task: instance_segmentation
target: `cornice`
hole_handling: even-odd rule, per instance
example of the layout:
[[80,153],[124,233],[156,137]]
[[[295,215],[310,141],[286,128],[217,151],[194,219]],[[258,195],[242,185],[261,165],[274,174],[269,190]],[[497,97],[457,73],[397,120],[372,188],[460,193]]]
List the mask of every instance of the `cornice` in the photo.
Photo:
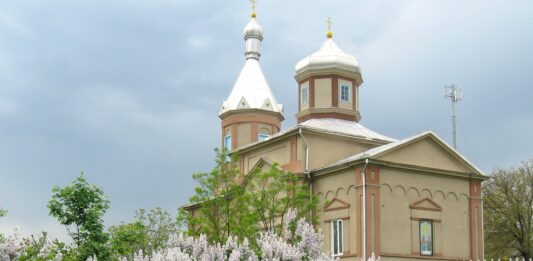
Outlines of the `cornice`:
[[222,120],[235,115],[254,114],[264,114],[274,116],[278,118],[280,122],[284,120],[285,119],[282,113],[279,112],[260,109],[254,108],[248,108],[244,109],[240,109],[230,110],[223,113],[218,116]]
[[[435,175],[440,176],[454,177],[464,179],[485,181],[488,177],[478,175],[474,173],[466,173],[433,168],[418,166],[404,164],[385,161],[378,160],[374,159],[369,159],[369,164],[375,165],[391,169],[397,169],[427,174],[427,173]],[[311,170],[312,176],[317,177],[328,175],[335,174],[335,172],[365,164],[365,159],[364,158],[338,165],[335,165],[316,170]]]

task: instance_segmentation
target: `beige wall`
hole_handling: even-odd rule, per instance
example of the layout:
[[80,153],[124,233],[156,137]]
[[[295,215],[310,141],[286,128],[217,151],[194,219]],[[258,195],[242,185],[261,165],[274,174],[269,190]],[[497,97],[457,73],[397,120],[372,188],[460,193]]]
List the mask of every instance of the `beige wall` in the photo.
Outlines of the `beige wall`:
[[[350,102],[343,102],[340,98],[340,88],[338,92],[339,94],[339,108],[342,108],[352,110],[353,108],[353,101],[351,96],[350,98]],[[351,82],[340,79],[339,80],[339,86],[337,86],[338,89],[340,86],[345,84],[351,86],[351,91],[353,94],[354,90],[354,89]]]
[[[304,132],[304,136],[309,147],[309,168],[311,169],[325,166],[355,154],[376,146],[373,144],[366,144],[356,140],[339,136],[325,135]],[[281,141],[277,142],[247,153],[243,156],[245,173],[248,173],[258,160],[263,157],[267,158],[281,165],[290,163],[291,151],[290,144],[292,139],[286,139]],[[305,147],[299,135],[292,137],[296,139],[296,159],[299,163],[302,170],[304,169],[305,155]]]
[[332,79],[330,78],[327,78],[323,79],[314,79],[315,83],[314,87],[315,95],[314,94],[315,101],[314,106],[315,104],[315,108],[328,108],[332,107],[332,87],[331,89]]
[[[319,199],[317,216],[319,220],[318,227],[322,230],[324,237],[324,249],[327,253],[331,251],[331,225],[330,221],[336,219],[343,219],[344,256],[349,256],[342,259],[345,260],[350,260],[346,258],[351,258],[355,260],[355,257],[349,257],[356,254],[357,248],[356,227],[356,201],[355,176],[353,170],[339,173],[334,175],[330,175],[318,178],[313,183],[313,190]],[[331,202],[335,199],[341,200],[342,202]],[[328,209],[323,209],[329,205]]]
[[[428,173],[421,174],[389,169],[381,169],[381,231],[387,234],[382,234],[382,253],[400,255],[417,255],[419,251],[418,218],[434,219],[434,254],[438,256],[468,259],[470,255],[469,236],[469,203],[468,199],[469,185],[468,180],[451,177],[434,176]],[[428,197],[441,207],[442,211],[411,209],[408,205]]]
[[248,173],[255,164],[262,158],[267,158],[272,161],[278,163],[279,165],[283,165],[289,163],[290,159],[290,140],[282,140],[284,141],[277,142],[261,148],[253,151],[254,152],[243,154],[244,166],[244,173]]
[[348,157],[376,146],[372,144],[365,144],[355,140],[338,136],[304,133],[305,138],[309,146],[309,154],[310,161],[309,163],[310,169],[322,167]]
[[428,167],[436,169],[441,169],[460,172],[472,172],[465,165],[460,163],[457,159],[453,157],[448,153],[438,144],[434,140],[426,138],[411,144],[405,148],[399,149],[391,153],[382,156],[378,159],[410,165]]
[[[469,184],[467,180],[453,177],[439,176],[428,173],[418,173],[392,169],[382,168],[379,175],[381,180],[380,193],[380,235],[374,234],[381,238],[381,246],[382,260],[416,260],[419,253],[419,219],[432,219],[434,232],[434,255],[431,260],[458,259],[469,259],[470,255],[469,234],[469,202],[468,198]],[[357,200],[356,174],[354,169],[318,177],[313,181],[313,190],[319,199],[318,211],[319,227],[323,231],[324,239],[324,251],[331,251],[331,219],[343,219],[344,229],[345,260],[355,260],[358,242],[357,211],[360,207]],[[434,202],[442,208],[439,212],[427,201],[423,200],[427,198]],[[418,208],[409,208],[414,202],[419,202]],[[367,213],[369,220],[374,220],[373,213]],[[367,233],[373,234],[371,226],[367,228]],[[326,211],[325,207],[334,210]],[[343,202],[336,202],[335,198]]]
[[[450,176],[443,176],[425,172],[409,171],[387,167],[373,166],[380,168],[378,194],[376,206],[380,213],[375,215],[381,233],[366,232],[380,236],[382,260],[415,260],[419,252],[419,219],[434,219],[434,260],[450,258],[465,259],[470,258],[469,213],[469,183],[467,179]],[[313,183],[313,192],[320,198],[317,212],[319,219],[318,227],[322,229],[324,236],[324,250],[329,252],[331,243],[330,221],[334,219],[343,219],[345,256],[342,260],[354,260],[358,246],[357,230],[358,210],[358,190],[356,184],[356,170],[352,169],[317,177]],[[363,143],[358,140],[325,134],[303,132],[309,146],[310,158],[310,169],[319,168],[368,149],[377,145]],[[424,166],[429,165],[444,169],[464,172],[465,167],[430,139],[424,139],[379,158],[394,162]],[[303,171],[305,159],[305,148],[300,136],[296,134],[274,143],[269,144],[242,155],[242,167],[247,174],[260,158],[266,158],[281,165],[297,163]],[[427,198],[442,208],[438,211],[426,209],[433,206],[426,201],[420,201]],[[411,209],[410,205],[419,201],[420,209]],[[246,131],[239,129],[239,136]],[[374,216],[368,218],[373,220]]]

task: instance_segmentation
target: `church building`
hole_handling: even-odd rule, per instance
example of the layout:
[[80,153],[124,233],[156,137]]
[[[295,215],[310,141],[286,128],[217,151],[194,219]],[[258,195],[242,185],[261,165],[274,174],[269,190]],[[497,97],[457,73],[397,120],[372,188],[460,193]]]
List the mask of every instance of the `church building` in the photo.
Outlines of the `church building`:
[[320,49],[295,64],[294,98],[298,99],[297,124],[282,131],[281,123],[286,116],[282,105],[278,103],[260,66],[263,31],[254,12],[244,30],[245,50],[245,63],[227,99],[223,101],[219,116],[221,120],[221,145],[239,157],[239,169],[244,176],[256,168],[268,168],[275,162],[287,171],[304,176],[311,192],[319,198],[318,210],[319,227],[324,235],[324,250],[343,260],[355,260],[361,257],[369,257],[373,252],[383,260],[478,260],[483,258],[483,231],[481,182],[488,179],[483,173],[433,132],[429,131],[401,139],[388,137],[366,127],[359,123],[362,117],[359,108],[360,97],[359,89],[363,87],[363,78],[357,58],[343,51],[335,42],[332,31],[328,31]]

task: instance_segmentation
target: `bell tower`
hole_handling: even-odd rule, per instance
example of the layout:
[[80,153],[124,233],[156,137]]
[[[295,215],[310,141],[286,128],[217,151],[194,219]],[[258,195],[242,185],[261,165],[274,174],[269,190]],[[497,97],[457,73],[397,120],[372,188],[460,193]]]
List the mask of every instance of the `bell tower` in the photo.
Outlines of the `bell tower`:
[[251,143],[268,139],[272,135],[280,131],[281,123],[284,119],[283,114],[283,106],[277,102],[266,80],[259,63],[261,43],[263,39],[263,30],[257,21],[255,10],[255,1],[252,1],[253,5],[253,11],[251,15],[251,19],[244,29],[245,51],[245,56],[246,60],[238,78],[234,85],[229,97],[223,102],[219,117],[221,119],[222,135],[222,144],[224,148],[230,151]]
[[361,118],[359,111],[359,88],[363,81],[360,71],[359,64],[355,57],[342,51],[333,40],[333,33],[331,30],[331,19],[328,19],[328,31],[326,35],[326,40],[318,51],[298,62],[295,68],[296,72],[295,78],[298,84],[299,101],[298,106],[298,112],[296,116],[298,123],[306,121],[310,119],[329,118],[333,118],[358,122]]

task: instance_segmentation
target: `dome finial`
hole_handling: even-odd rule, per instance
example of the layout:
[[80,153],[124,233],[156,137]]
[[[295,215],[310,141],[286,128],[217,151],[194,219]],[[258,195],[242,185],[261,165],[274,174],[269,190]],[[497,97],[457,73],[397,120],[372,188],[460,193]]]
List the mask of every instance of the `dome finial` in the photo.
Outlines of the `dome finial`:
[[328,39],[331,39],[333,37],[332,26],[332,22],[331,17],[328,17],[328,20],[326,21],[328,25],[328,31],[326,35]]
[[255,7],[256,9],[257,0],[249,0],[252,5],[252,11],[251,18],[249,22],[244,29],[244,36],[246,49],[245,53],[246,59],[254,59],[259,60],[260,54],[260,46],[263,39],[263,29],[259,24],[256,18]]
[[251,17],[254,18],[256,17],[256,13],[255,8],[256,8],[257,0],[249,0],[252,4],[252,10]]

